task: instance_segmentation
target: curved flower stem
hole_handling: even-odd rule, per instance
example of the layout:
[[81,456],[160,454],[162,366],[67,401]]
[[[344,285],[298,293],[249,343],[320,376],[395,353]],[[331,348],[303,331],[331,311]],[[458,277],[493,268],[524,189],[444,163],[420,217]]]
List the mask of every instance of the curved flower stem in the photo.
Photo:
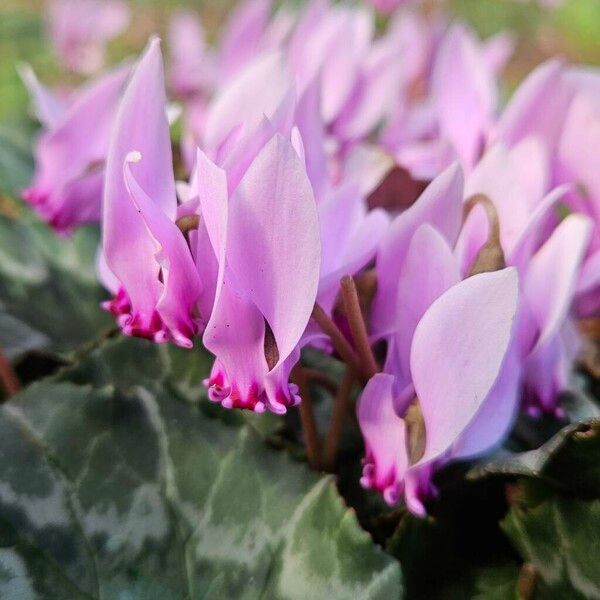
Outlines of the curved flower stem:
[[312,314],[312,317],[326,335],[328,335],[336,351],[342,359],[358,373],[363,374],[367,379],[365,371],[362,367],[359,358],[353,348],[333,321],[318,304],[315,304]]
[[483,194],[475,194],[466,200],[463,207],[463,222],[465,221],[472,210],[475,206],[480,205],[485,210],[490,229],[488,240],[500,244],[500,224],[498,212],[495,206],[489,197]]
[[292,379],[298,386],[302,400],[299,406],[302,426],[305,440],[307,457],[310,466],[314,469],[320,469],[320,446],[317,429],[316,421],[314,415],[308,382],[306,376],[302,367],[299,364],[294,367],[292,374]]
[[342,381],[335,398],[331,420],[325,444],[324,459],[324,469],[331,472],[334,468],[336,463],[339,444],[343,427],[348,410],[351,391],[354,383],[355,375],[351,368],[347,366]]
[[17,393],[21,390],[21,384],[16,374],[1,347],[0,349],[0,379],[7,395],[7,396],[11,396]]
[[365,376],[369,379],[379,371],[378,367],[369,342],[367,330],[361,309],[355,282],[353,278],[347,275],[342,278],[341,283],[342,298],[348,322],[354,342],[355,347],[362,365]]

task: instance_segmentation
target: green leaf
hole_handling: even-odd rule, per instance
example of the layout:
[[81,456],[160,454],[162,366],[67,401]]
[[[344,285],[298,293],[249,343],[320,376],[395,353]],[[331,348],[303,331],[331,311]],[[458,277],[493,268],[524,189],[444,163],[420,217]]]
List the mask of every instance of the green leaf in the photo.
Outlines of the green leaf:
[[[21,189],[30,183],[33,172],[33,159],[31,154],[32,136],[32,122],[21,122],[16,126],[10,126],[6,124],[0,124],[0,192],[16,196]],[[16,78],[16,68],[11,64],[12,75]]]
[[596,418],[590,420],[568,425],[546,443],[536,450],[515,454],[507,454],[480,463],[470,471],[468,477],[473,480],[494,476],[524,476],[532,478],[540,478],[559,489],[568,491],[585,496],[600,497],[600,419]]
[[0,345],[9,359],[14,359],[32,350],[45,347],[50,344],[50,340],[43,334],[35,330],[22,321],[4,312],[0,312]]
[[[42,349],[60,353],[68,353],[82,343],[98,338],[103,329],[111,326],[113,320],[99,305],[106,295],[97,282],[94,262],[94,258],[99,238],[97,229],[89,227],[79,230],[70,239],[61,239],[45,225],[26,213],[20,220],[0,216],[0,318],[12,324],[8,340],[6,332],[1,339],[4,344],[8,343],[10,351],[16,356],[23,350]],[[18,340],[17,344],[10,339]]]
[[531,499],[521,498],[520,503],[514,506],[502,523],[503,529],[513,542],[524,560],[532,564],[536,572],[535,598],[546,599],[562,598],[577,599],[600,598],[600,569],[598,565],[598,549],[600,545],[600,501],[587,502],[552,495],[535,506],[527,506]]
[[94,350],[80,365],[44,382],[35,383],[0,409],[0,544],[0,587],[26,597],[61,598],[145,599],[214,598],[400,598],[401,582],[398,564],[375,545],[360,528],[353,512],[344,506],[332,480],[312,472],[284,452],[270,449],[256,429],[247,425],[239,412],[228,419],[215,418],[216,409],[203,400],[191,402],[189,381],[168,348],[120,338]]

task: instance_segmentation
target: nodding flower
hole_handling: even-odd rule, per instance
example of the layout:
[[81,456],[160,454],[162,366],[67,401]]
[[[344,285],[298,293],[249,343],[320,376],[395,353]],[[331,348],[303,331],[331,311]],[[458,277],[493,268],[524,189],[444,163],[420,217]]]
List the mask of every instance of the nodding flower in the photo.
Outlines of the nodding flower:
[[163,74],[159,40],[153,38],[139,61],[123,97],[111,139],[107,161],[103,208],[103,251],[106,267],[118,282],[116,298],[104,306],[113,313],[125,334],[148,338],[158,342],[172,341],[182,347],[191,347],[193,337],[200,328],[195,314],[195,304],[202,291],[201,282],[185,237],[176,224],[177,206]]
[[29,187],[22,192],[22,196],[46,222],[61,234],[67,234],[82,224],[100,221],[105,165],[108,150],[110,134],[126,82],[131,70],[128,64],[92,81],[74,94],[73,99],[61,99],[41,84],[29,67],[22,67],[21,75],[32,96],[34,110],[43,127],[34,147],[35,169],[34,179]]

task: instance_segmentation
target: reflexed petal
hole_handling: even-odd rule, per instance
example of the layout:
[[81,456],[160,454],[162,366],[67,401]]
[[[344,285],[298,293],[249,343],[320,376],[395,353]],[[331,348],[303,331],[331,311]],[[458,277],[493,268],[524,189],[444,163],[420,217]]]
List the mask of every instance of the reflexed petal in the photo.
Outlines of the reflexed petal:
[[359,424],[365,443],[366,452],[361,483],[364,487],[377,490],[383,493],[385,500],[390,504],[397,503],[403,488],[403,478],[408,466],[408,457],[406,447],[406,432],[405,423],[394,411],[393,398],[394,376],[381,373],[371,378],[358,401],[357,412]]
[[444,37],[432,74],[432,94],[439,118],[441,132],[454,146],[464,165],[468,168],[474,165],[483,146],[484,138],[496,105],[496,90],[493,76],[479,50],[478,45],[472,34],[462,26],[456,24]]
[[206,119],[203,136],[205,147],[217,150],[234,128],[242,125],[245,133],[250,132],[259,125],[265,115],[268,119],[273,116],[292,85],[281,53],[273,52],[257,59],[247,66],[219,91],[210,106]]
[[403,267],[405,257],[414,232],[424,223],[428,223],[437,228],[452,246],[455,242],[461,225],[462,215],[463,180],[462,171],[458,165],[453,165],[437,177],[428,187],[413,206],[395,218],[381,244],[377,258],[378,289],[373,308],[373,323],[374,333],[381,335],[389,334],[395,327],[397,282]]
[[580,266],[586,251],[591,231],[591,222],[583,215],[571,215],[564,220],[530,261],[523,283],[523,294],[539,327],[540,333],[536,346],[542,346],[557,335],[569,311],[576,287]]
[[270,0],[247,0],[234,7],[224,27],[219,49],[219,72],[220,76],[227,78],[232,76],[257,55],[268,24],[272,8]]
[[146,190],[155,206],[170,220],[174,221],[176,214],[176,202],[169,130],[165,109],[166,104],[161,53],[158,39],[153,39],[138,64],[124,96],[114,128],[107,161],[103,211],[103,246],[108,266],[124,287],[130,299],[133,313],[139,318],[141,331],[150,325],[154,318],[156,307],[164,287],[159,280],[159,266],[155,259],[156,246],[137,210],[132,202],[123,177],[123,166],[129,153],[135,150],[143,156],[143,161],[136,170],[136,179],[141,189]]
[[290,143],[278,134],[268,143],[249,168],[230,202],[227,251],[228,263],[240,287],[257,306],[271,327],[278,347],[280,361],[284,361],[297,344],[307,324],[315,302],[319,276],[320,254],[319,224],[314,196],[302,164]]
[[45,128],[49,129],[55,127],[65,113],[67,108],[63,102],[55,96],[53,92],[41,84],[31,66],[27,64],[18,65],[18,72],[32,99],[34,112],[36,116]]
[[516,269],[510,269],[476,275],[454,286],[434,302],[421,320],[415,331],[411,353],[411,370],[416,393],[419,400],[426,428],[426,450],[418,464],[424,464],[441,456],[452,447],[476,416],[497,380],[509,346],[518,301],[518,281]]
[[43,133],[35,146],[36,170],[34,179],[30,187],[23,191],[22,195],[42,216],[64,231],[78,224],[98,218],[102,196],[102,172],[108,149],[110,134],[123,88],[130,70],[128,66],[118,69],[93,82],[77,96],[76,101],[61,113],[54,127]]
[[496,126],[495,138],[511,146],[531,135],[541,137],[551,149],[557,143],[565,113],[572,96],[572,92],[569,86],[563,81],[564,69],[561,60],[553,59],[537,67],[525,80],[516,91],[505,109]]
[[139,185],[129,166],[139,161],[139,169],[143,171],[143,157],[135,153],[131,153],[125,166],[125,181],[132,201],[156,244],[156,259],[161,267],[163,290],[156,306],[158,313],[164,322],[169,334],[179,346],[192,347],[192,336],[197,332],[197,326],[192,316],[193,306],[201,291],[200,280],[184,236],[175,223],[168,218]]
[[424,224],[417,231],[411,241],[405,260],[403,269],[398,282],[396,328],[394,335],[394,348],[398,354],[399,376],[404,385],[411,382],[410,363],[410,354],[413,337],[417,325],[431,304],[447,290],[461,280],[457,262],[447,241],[438,231],[428,224]]
[[509,432],[518,411],[521,392],[521,368],[518,344],[514,339],[506,356],[499,375],[495,383],[475,417],[463,432],[452,450],[452,457],[455,459],[473,457],[489,451],[501,443]]

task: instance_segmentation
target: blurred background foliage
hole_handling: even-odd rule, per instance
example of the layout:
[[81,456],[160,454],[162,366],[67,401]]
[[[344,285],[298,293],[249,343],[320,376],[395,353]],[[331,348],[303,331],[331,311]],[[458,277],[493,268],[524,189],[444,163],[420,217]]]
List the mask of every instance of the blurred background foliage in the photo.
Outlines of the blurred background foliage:
[[[555,9],[540,8],[535,1],[521,0],[424,0],[424,4],[441,4],[448,13],[467,20],[484,38],[506,28],[516,32],[519,41],[517,50],[509,67],[506,80],[510,89],[535,65],[550,56],[558,54],[566,56],[571,62],[582,62],[600,65],[600,43],[598,39],[600,28],[600,0],[569,0]],[[28,100],[26,92],[16,73],[15,65],[22,61],[30,63],[45,82],[77,83],[59,74],[58,68],[45,37],[43,18],[44,0],[0,0],[0,127],[8,121],[22,121],[27,113]],[[209,39],[214,38],[234,0],[131,0],[133,11],[133,21],[127,33],[113,42],[110,47],[110,57],[116,61],[130,54],[136,54],[142,49],[149,34],[156,32],[164,36],[170,13],[178,7],[196,8],[203,19]],[[300,5],[301,0],[291,0]]]

